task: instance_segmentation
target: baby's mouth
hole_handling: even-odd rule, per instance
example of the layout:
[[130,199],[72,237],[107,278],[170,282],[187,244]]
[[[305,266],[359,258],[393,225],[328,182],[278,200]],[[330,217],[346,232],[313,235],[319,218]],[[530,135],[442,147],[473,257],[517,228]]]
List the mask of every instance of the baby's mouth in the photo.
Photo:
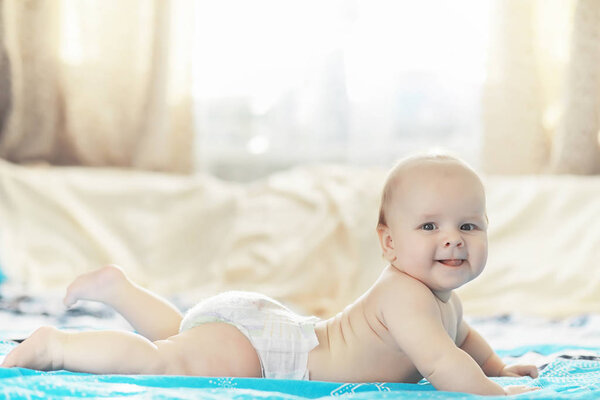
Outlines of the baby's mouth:
[[446,259],[442,260],[436,260],[439,262],[445,265],[453,267],[461,266],[465,260],[461,259]]

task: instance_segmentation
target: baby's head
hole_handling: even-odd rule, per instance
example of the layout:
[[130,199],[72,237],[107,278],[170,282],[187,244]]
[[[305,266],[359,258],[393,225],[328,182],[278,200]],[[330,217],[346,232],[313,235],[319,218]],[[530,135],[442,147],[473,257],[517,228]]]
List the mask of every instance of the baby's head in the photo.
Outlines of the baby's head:
[[381,200],[379,221],[377,229],[384,257],[397,269],[423,282],[442,299],[449,295],[450,291],[472,280],[482,272],[487,258],[487,220],[484,188],[477,174],[463,161],[449,155],[419,155],[402,160],[390,172],[385,184]]

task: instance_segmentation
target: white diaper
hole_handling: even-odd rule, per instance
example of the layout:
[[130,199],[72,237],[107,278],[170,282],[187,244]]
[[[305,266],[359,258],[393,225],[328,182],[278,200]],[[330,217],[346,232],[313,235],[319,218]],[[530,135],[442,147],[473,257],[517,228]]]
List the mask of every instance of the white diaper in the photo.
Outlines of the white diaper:
[[181,323],[180,332],[209,322],[224,322],[234,325],[247,337],[254,347],[260,359],[263,377],[277,379],[309,379],[309,372],[307,367],[308,353],[319,344],[314,329],[314,325],[319,319],[315,317],[306,317],[298,315],[277,301],[261,294],[251,292],[231,291],[214,296],[202,301],[187,312]]

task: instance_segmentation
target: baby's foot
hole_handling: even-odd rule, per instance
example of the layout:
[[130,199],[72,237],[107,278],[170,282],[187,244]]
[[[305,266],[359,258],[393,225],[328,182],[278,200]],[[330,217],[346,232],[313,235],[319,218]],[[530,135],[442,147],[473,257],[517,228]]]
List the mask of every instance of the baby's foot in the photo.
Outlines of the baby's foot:
[[63,344],[66,333],[60,331],[53,327],[46,326],[38,329],[28,338],[8,353],[0,366],[9,368],[12,367],[19,367],[46,371],[51,370],[63,369]]
[[110,304],[115,300],[120,291],[128,281],[127,277],[120,267],[112,264],[103,267],[91,272],[80,275],[68,286],[64,300],[64,304],[68,307],[72,306],[79,300],[88,300],[97,301]]

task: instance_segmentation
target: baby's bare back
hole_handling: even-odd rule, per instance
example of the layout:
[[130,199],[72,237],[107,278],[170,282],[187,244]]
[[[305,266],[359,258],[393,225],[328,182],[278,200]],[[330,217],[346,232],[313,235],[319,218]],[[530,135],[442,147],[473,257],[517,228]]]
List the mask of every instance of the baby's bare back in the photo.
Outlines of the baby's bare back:
[[[381,303],[386,291],[395,287],[394,280],[407,278],[388,268],[382,274],[375,284],[364,295],[335,316],[317,324],[316,329],[319,345],[310,352],[308,363],[311,380],[354,382],[384,381],[413,383],[419,381],[422,377],[411,361],[397,343],[386,326],[381,309]],[[440,302],[440,307],[442,322],[450,337],[456,341],[457,337],[457,328],[461,318],[458,300],[455,295],[446,303]]]

